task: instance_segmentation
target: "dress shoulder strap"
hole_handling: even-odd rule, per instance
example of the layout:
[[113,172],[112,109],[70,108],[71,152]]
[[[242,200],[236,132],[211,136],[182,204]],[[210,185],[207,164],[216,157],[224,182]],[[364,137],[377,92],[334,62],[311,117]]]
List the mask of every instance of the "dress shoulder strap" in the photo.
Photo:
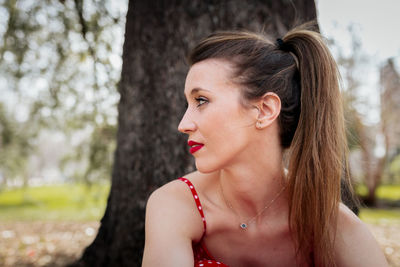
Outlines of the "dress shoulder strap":
[[206,231],[206,222],[202,206],[198,195],[192,183],[187,179],[183,177],[180,177],[179,180],[180,180],[187,184],[189,188],[190,189],[196,204],[198,210],[201,216],[203,222],[204,228],[204,235]]

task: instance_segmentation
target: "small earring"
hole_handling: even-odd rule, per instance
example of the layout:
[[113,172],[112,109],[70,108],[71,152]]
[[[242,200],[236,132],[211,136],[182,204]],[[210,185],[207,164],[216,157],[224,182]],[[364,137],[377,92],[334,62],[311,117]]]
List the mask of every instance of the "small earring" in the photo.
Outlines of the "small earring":
[[261,125],[262,126],[260,121],[259,120],[256,124],[256,128],[261,129]]

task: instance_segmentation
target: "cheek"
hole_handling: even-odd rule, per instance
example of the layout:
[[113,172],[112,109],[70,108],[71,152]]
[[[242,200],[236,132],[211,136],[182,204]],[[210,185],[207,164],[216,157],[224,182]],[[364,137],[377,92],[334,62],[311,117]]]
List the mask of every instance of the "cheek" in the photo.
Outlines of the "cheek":
[[220,113],[209,118],[209,120],[205,121],[203,127],[199,127],[202,131],[203,137],[206,143],[206,148],[204,157],[199,156],[196,160],[196,166],[199,171],[204,172],[210,172],[221,168],[230,162],[244,150],[248,144],[249,137],[248,128],[246,124],[246,121],[233,119],[236,114],[226,114]]
[[247,139],[249,126],[251,123],[248,117],[247,117],[241,113],[237,106],[230,107],[223,109],[210,110],[210,113],[205,116],[199,128],[200,132],[202,132],[206,142],[208,141],[213,143],[213,147],[229,151],[232,146],[243,142]]

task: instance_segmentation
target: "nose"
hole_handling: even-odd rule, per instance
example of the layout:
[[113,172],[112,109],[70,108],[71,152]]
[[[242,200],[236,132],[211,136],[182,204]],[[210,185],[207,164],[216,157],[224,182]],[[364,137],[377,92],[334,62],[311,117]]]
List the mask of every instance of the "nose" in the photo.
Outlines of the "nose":
[[192,119],[189,113],[189,109],[187,109],[180,122],[178,126],[178,131],[188,134],[196,130],[196,125]]

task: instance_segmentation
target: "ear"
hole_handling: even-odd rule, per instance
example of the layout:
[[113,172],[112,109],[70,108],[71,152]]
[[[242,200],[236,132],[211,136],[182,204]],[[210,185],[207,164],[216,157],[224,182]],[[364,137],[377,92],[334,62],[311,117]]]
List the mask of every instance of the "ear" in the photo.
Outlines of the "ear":
[[258,111],[258,115],[256,123],[256,127],[259,129],[263,129],[263,128],[267,127],[273,123],[279,115],[281,110],[281,101],[279,97],[276,93],[270,92],[269,92],[265,94],[256,102],[256,104]]

